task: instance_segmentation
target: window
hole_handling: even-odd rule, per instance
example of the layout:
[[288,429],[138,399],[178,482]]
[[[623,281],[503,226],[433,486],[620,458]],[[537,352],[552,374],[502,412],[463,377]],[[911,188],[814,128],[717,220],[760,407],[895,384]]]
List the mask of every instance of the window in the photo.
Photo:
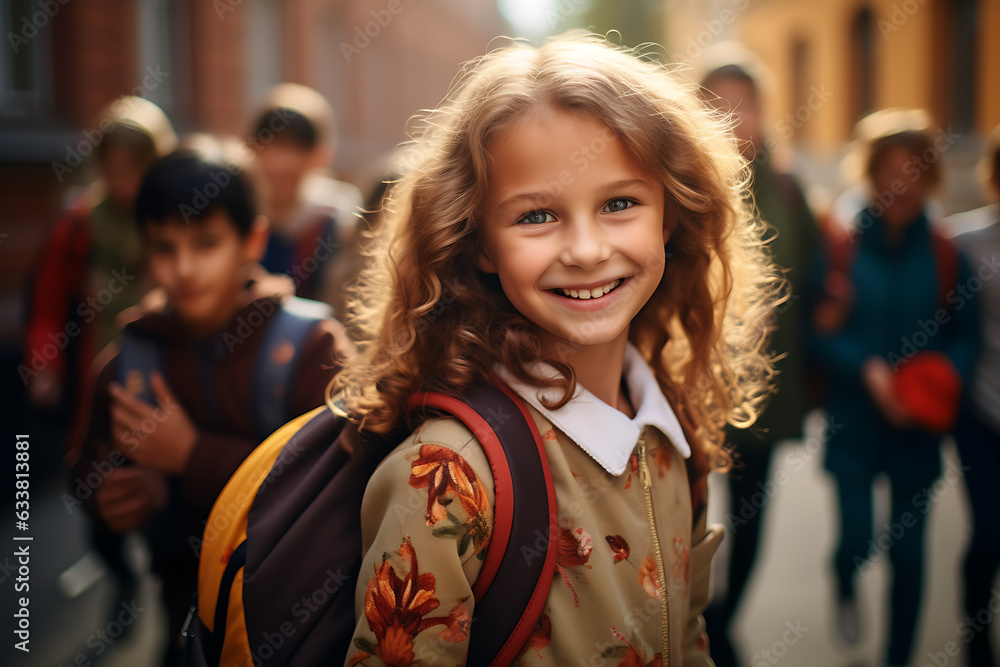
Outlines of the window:
[[142,87],[144,81],[150,84],[135,92],[160,106],[169,115],[173,113],[176,101],[173,94],[173,77],[147,77],[147,68],[157,71],[170,72],[172,76],[174,71],[175,18],[170,0],[139,0],[137,8],[138,32],[139,38],[137,52],[136,82]]
[[[48,34],[52,17],[36,2],[29,0],[0,0],[0,31],[3,35],[5,43],[0,49],[0,114],[7,116],[32,116],[40,110],[43,96],[42,73],[45,68],[44,57],[50,39]],[[57,11],[61,6],[54,2],[54,9],[48,11]]]
[[856,122],[875,109],[874,89],[875,69],[875,49],[874,38],[875,22],[871,9],[863,8],[856,16],[851,25],[850,44],[850,66],[849,73],[851,85],[850,112],[849,122],[851,130]]
[[248,79],[247,93],[249,97],[247,104],[249,109],[256,109],[270,89],[283,80],[282,39],[283,16],[279,3],[274,0],[251,0],[248,4],[248,33],[245,42]]

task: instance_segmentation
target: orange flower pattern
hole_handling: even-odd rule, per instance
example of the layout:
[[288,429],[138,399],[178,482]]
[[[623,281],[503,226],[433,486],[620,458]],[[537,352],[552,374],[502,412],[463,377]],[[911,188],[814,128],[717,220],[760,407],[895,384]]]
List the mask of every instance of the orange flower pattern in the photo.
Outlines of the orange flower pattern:
[[675,536],[673,540],[674,556],[675,554],[673,569],[673,580],[676,582],[683,582],[686,586],[690,579],[689,560],[689,549],[685,544],[683,538],[679,536]]
[[593,548],[593,542],[591,536],[581,528],[573,529],[561,528],[559,534],[555,568],[572,592],[575,606],[579,607],[579,599],[566,568],[581,566],[591,567],[588,562]]
[[529,649],[534,650],[539,659],[544,659],[540,651],[551,643],[551,621],[548,615],[543,612],[531,632],[525,645],[518,654],[518,662],[526,654]]
[[625,644],[624,657],[618,662],[618,667],[660,667],[662,664],[662,653],[655,654],[651,660],[646,662],[644,652],[640,649],[636,649],[615,627],[611,627],[611,631],[614,637]]
[[[485,490],[471,466],[454,450],[440,445],[425,444],[420,447],[418,458],[411,463],[410,486],[417,489],[427,488],[426,526],[434,528],[433,535],[438,536],[452,536],[459,539],[459,553],[464,554],[471,543],[479,559],[485,558],[485,549],[492,531],[492,511],[490,502]],[[456,499],[463,512],[454,512]]]
[[654,465],[657,471],[657,475],[659,479],[663,479],[667,473],[672,469],[672,460],[670,451],[667,447],[661,446],[651,449],[650,452]]
[[626,540],[620,535],[607,535],[605,538],[614,553],[614,563],[616,564],[629,558],[630,553],[630,548]]
[[[367,622],[375,638],[374,644],[364,638],[355,638],[354,645],[358,650],[348,662],[351,666],[363,663],[374,655],[390,667],[408,665],[415,660],[414,638],[426,629],[439,625],[446,627],[438,636],[448,642],[457,643],[467,639],[471,621],[466,601],[460,599],[447,616],[427,617],[441,605],[435,594],[435,576],[431,573],[420,573],[415,552],[407,535],[395,554],[387,554],[367,584],[364,609]],[[401,577],[397,570],[404,572]]]
[[631,488],[633,475],[639,477],[639,467],[637,455],[632,454],[629,460],[629,474],[628,474],[623,488],[627,490]]
[[[471,633],[473,601],[459,572],[457,582],[465,592],[456,595],[451,573],[435,569],[433,556],[421,550],[421,559],[433,572],[421,572],[417,566],[417,555],[408,535],[394,552],[394,543],[404,534],[416,535],[427,527],[433,536],[454,538],[460,555],[485,557],[493,529],[493,509],[489,495],[470,463],[451,447],[423,441],[399,459],[399,482],[408,475],[408,499],[427,509],[421,521],[419,511],[411,514],[404,529],[376,550],[374,574],[366,583],[363,611],[368,627],[356,636],[349,666],[415,664],[429,642],[459,663]],[[587,512],[572,511],[572,525],[565,520],[557,531],[555,569],[572,596],[568,596],[553,582],[554,594],[516,657],[515,664],[546,664],[568,650],[564,641],[553,641],[551,612],[568,613],[570,599],[578,614],[588,615],[588,585],[603,585],[605,573],[613,572],[617,586],[640,599],[669,600],[675,605],[687,604],[691,579],[690,547],[692,536],[670,519],[665,522],[670,531],[662,546],[666,593],[661,589],[659,565],[644,532],[632,534],[632,522],[590,521]],[[630,507],[643,500],[627,489],[640,484],[639,457],[630,455],[624,479],[585,469],[576,470],[579,461],[565,467],[556,482],[579,485],[587,508],[604,504],[595,502],[605,492],[622,496]],[[704,460],[682,460],[669,444],[651,447],[649,457],[655,499],[663,495],[661,481],[692,473],[690,490],[695,513],[704,511],[705,487]],[[623,631],[610,627],[614,639],[600,651],[607,664],[623,667],[661,667],[662,657],[645,629]],[[591,531],[601,527],[622,532],[603,535],[610,554],[600,546],[595,557]],[[431,539],[429,553],[453,554],[451,544]],[[679,638],[681,648],[685,639],[707,653],[705,636]],[[548,447],[563,437],[549,429],[542,437]],[[602,574],[596,581],[590,569]]]
[[655,558],[651,555],[647,555],[638,571],[638,581],[648,595],[652,598],[657,599],[661,599],[661,592],[657,566]]

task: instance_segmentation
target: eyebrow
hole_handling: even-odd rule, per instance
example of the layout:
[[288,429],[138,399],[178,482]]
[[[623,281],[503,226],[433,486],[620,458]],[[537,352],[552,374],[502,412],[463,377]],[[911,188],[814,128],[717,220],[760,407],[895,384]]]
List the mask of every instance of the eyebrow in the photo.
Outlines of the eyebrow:
[[[546,191],[532,192],[519,194],[509,198],[500,203],[496,208],[501,209],[505,208],[517,203],[526,202],[534,203],[547,200],[551,200],[552,196]],[[608,184],[602,188],[605,192],[609,193],[619,190],[639,187],[652,188],[653,186],[648,180],[642,179],[628,179]]]

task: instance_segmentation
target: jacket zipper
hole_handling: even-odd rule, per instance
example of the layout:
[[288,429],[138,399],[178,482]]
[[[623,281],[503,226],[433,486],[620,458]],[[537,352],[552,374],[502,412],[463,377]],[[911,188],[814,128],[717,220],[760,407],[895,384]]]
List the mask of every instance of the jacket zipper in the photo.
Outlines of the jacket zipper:
[[662,646],[661,663],[663,667],[669,667],[670,662],[669,649],[669,600],[662,554],[654,517],[651,489],[651,479],[646,456],[646,447],[644,434],[640,434],[638,442],[638,453],[641,482],[643,486],[648,519],[657,566],[662,608]]

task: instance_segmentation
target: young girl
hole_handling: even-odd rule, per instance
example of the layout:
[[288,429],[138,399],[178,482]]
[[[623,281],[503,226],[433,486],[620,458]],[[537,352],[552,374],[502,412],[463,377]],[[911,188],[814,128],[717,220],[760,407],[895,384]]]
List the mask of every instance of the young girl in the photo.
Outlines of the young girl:
[[[726,418],[752,422],[772,366],[764,352],[765,314],[775,300],[770,266],[759,240],[761,231],[745,204],[746,168],[730,136],[693,95],[660,67],[593,37],[573,35],[552,39],[538,49],[518,44],[491,52],[466,69],[453,95],[429,117],[418,141],[419,163],[393,190],[386,261],[369,276],[361,295],[372,337],[359,362],[345,370],[334,386],[363,429],[384,433],[407,419],[406,399],[420,389],[455,395],[495,374],[525,401],[542,437],[553,475],[560,522],[556,570],[542,615],[517,662],[555,665],[710,664],[701,611],[707,603],[709,564],[722,532],[705,524],[705,477],[710,463],[725,465],[720,436]],[[364,553],[356,599],[358,621],[348,665],[464,664],[477,600],[471,595],[492,532],[493,478],[484,452],[472,433],[452,418],[425,420],[378,468],[369,482],[362,513]]]

